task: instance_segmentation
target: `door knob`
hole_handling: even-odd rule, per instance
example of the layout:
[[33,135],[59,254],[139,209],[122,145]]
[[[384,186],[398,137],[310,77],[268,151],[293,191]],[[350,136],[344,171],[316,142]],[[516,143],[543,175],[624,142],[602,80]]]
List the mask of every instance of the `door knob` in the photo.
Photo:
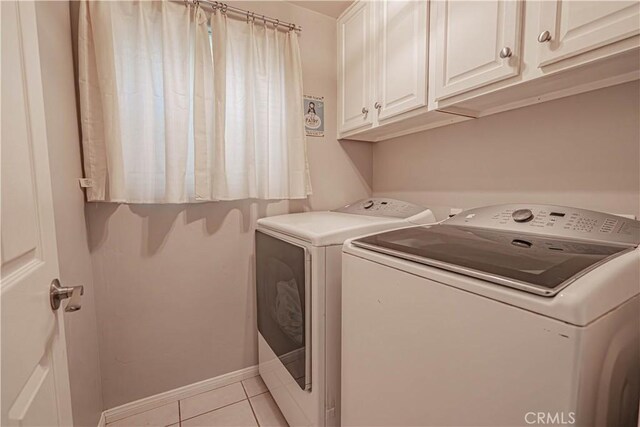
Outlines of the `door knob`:
[[363,115],[367,115],[369,111],[366,107],[363,107],[362,109],[362,113]]
[[504,59],[508,58],[512,56],[512,50],[508,47],[504,47],[499,53],[500,58]]
[[381,103],[380,102],[376,102],[374,105],[374,108],[378,110],[379,113],[382,107]]
[[550,41],[552,37],[551,38],[551,33],[547,30],[546,30],[539,34],[537,41],[538,39],[538,42],[543,43]]
[[65,309],[65,312],[71,312],[80,310],[81,306],[80,300],[83,293],[83,286],[67,287],[62,287],[58,279],[54,279],[50,286],[50,304],[53,311],[57,310],[60,306],[63,299],[71,298]]

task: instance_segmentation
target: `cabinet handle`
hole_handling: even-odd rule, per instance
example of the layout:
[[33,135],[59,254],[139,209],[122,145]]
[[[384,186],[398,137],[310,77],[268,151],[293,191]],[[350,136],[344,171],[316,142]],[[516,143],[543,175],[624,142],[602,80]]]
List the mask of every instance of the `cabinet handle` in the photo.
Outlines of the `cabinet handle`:
[[379,113],[380,111],[382,107],[383,106],[379,103],[381,102],[377,102],[374,104],[374,108],[378,110]]
[[551,34],[548,30],[546,30],[539,34],[538,39],[537,39],[539,43],[543,43],[548,42],[552,39]]
[[363,107],[362,110],[361,109],[363,115],[367,115],[369,111],[366,107]]
[[512,50],[508,47],[504,47],[499,53],[500,58],[504,59],[508,58],[512,56]]

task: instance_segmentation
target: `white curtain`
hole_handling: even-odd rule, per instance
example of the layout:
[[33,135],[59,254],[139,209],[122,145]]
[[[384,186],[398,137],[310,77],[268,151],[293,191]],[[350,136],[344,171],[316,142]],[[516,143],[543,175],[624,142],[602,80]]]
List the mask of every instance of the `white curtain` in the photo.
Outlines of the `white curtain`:
[[250,198],[271,199],[289,199],[304,198],[311,194],[303,120],[303,97],[301,67],[297,32],[291,31],[285,32],[263,24],[236,20],[216,11],[211,18],[213,49],[213,79],[215,83],[214,132],[211,139],[196,138],[196,179],[195,186],[197,198],[207,200],[226,200]]
[[135,203],[165,203],[252,198],[270,199],[303,198],[310,194],[310,189],[303,120],[302,78],[297,34],[231,19],[220,13],[209,17],[200,7],[165,1],[114,2],[82,1],[80,8],[79,35],[79,78],[85,176],[93,181],[87,191],[87,200]]
[[[85,175],[94,182],[88,190],[88,200],[103,200],[134,203],[177,203],[190,201],[193,190],[193,122],[192,111],[194,27],[195,8],[178,3],[164,2],[81,2],[79,29],[79,72]],[[206,20],[202,19],[200,25],[206,27]]]

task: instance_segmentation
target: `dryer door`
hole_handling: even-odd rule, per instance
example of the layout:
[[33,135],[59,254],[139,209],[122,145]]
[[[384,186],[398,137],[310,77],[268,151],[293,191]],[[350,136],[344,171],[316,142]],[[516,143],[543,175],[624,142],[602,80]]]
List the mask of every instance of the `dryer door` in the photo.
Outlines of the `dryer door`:
[[311,265],[310,254],[306,248],[278,238],[260,231],[256,231],[256,279],[258,330],[302,390],[311,390],[310,315],[310,285]]

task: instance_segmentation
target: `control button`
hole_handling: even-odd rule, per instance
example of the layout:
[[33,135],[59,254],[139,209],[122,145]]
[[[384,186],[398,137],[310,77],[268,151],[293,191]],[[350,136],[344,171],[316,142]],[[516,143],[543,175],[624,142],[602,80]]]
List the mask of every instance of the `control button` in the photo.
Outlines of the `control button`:
[[513,220],[516,222],[522,223],[530,221],[535,217],[530,209],[519,209],[515,211],[514,211],[512,215]]
[[368,202],[365,202],[363,207],[365,208],[363,209],[369,209],[374,206],[374,202],[372,201],[367,201]]

